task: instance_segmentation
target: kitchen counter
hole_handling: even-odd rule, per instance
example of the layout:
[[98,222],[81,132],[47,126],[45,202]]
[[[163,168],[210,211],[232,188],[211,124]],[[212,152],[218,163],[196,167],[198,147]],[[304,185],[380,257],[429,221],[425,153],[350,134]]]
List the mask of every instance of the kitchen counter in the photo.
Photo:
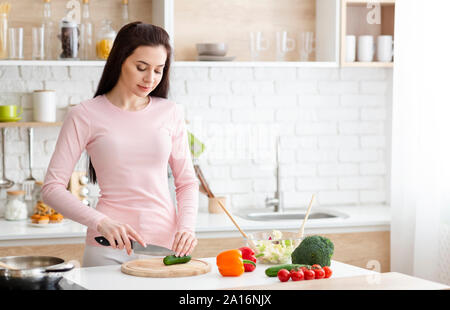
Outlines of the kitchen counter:
[[[200,259],[211,264],[211,272],[204,274],[190,277],[176,278],[159,278],[137,277],[122,273],[119,265],[103,266],[99,267],[79,268],[75,269],[66,274],[65,278],[87,289],[94,290],[208,290],[223,289],[259,285],[267,285],[279,283],[278,277],[267,277],[264,270],[271,265],[257,264],[256,269],[252,272],[248,272],[238,277],[225,277],[221,276],[216,265],[216,258],[214,257]],[[373,280],[380,273],[373,271],[364,269],[335,261],[332,261],[331,268],[333,272],[332,278],[339,278],[359,276],[367,276],[368,281]]]
[[[336,218],[308,220],[305,226],[305,234],[318,233],[322,234],[331,233],[344,233],[368,231],[390,231],[390,206],[352,206],[350,207],[316,208],[312,211],[319,211],[323,209],[336,211],[346,214],[346,218]],[[68,224],[60,227],[50,228],[31,227],[26,221],[8,221],[0,218],[0,246],[17,246],[28,245],[84,243],[86,232],[86,227],[75,222],[68,220]],[[205,212],[199,212],[196,229],[197,238],[216,238],[239,237],[239,232],[225,213],[217,214],[212,214]],[[241,218],[233,214],[240,227],[246,232],[275,229],[284,230],[298,230],[303,220],[261,221],[252,221]],[[264,208],[259,212],[268,212]]]

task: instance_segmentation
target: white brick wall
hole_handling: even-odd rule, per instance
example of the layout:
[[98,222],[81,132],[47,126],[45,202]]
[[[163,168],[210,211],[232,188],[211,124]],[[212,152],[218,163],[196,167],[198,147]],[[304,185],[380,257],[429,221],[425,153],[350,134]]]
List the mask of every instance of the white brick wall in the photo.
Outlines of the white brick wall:
[[[391,101],[390,94],[392,70],[381,68],[340,68],[182,67],[172,66],[170,98],[183,105],[192,130],[206,144],[207,150],[199,160],[206,178],[215,194],[229,197],[227,203],[230,208],[264,207],[264,198],[273,196],[276,187],[275,174],[275,136],[281,135],[281,187],[286,208],[306,207],[313,193],[317,195],[316,203],[323,206],[373,204],[385,203],[388,199],[387,188],[389,174],[386,156],[389,152],[390,118]],[[31,118],[32,110],[31,92],[39,88],[56,89],[58,97],[58,119],[62,120],[70,104],[75,104],[93,96],[102,72],[101,68],[85,67],[25,67],[5,66],[0,68],[0,104],[23,104],[25,118]],[[6,176],[19,183],[28,176],[27,135],[26,129],[8,129],[6,140]],[[43,179],[58,136],[58,128],[35,128],[35,156],[33,174],[37,179]],[[76,168],[85,168],[79,163]]]

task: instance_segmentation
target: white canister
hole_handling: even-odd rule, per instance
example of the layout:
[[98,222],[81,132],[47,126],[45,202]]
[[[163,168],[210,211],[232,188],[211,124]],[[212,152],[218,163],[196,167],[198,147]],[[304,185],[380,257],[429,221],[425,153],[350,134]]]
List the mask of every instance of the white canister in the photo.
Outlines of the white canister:
[[354,62],[356,59],[356,37],[353,35],[347,35],[345,39],[346,39],[345,52],[345,61],[348,62]]
[[393,53],[393,37],[390,35],[381,35],[377,37],[377,60],[381,62],[390,62],[392,61]]
[[363,35],[358,37],[358,44],[357,57],[358,61],[363,62],[372,62],[375,52],[374,37],[370,35]]
[[33,93],[33,120],[39,122],[56,122],[56,92],[53,90],[35,90]]

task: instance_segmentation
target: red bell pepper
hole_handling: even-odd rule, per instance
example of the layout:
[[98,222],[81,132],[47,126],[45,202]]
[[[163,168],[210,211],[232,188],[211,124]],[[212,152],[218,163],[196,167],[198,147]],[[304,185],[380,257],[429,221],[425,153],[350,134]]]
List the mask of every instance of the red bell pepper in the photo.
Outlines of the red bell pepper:
[[[242,247],[238,249],[240,250],[242,254],[242,258],[248,260],[252,261],[252,262],[256,263],[256,260],[255,253],[251,248],[247,247]],[[244,263],[244,266],[245,272],[251,272],[256,269],[256,265],[251,264],[247,263]]]

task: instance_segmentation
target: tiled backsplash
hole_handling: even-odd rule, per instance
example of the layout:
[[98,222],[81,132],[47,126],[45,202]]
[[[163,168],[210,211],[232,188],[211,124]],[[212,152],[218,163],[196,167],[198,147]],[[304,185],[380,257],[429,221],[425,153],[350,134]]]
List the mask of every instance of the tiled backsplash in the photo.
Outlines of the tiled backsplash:
[[[378,68],[197,67],[172,66],[170,98],[183,105],[189,130],[206,145],[206,151],[199,157],[199,163],[210,186],[216,196],[228,196],[227,205],[234,210],[247,207],[264,207],[264,198],[273,196],[276,189],[275,166],[275,137],[280,135],[280,157],[281,189],[286,208],[305,207],[314,192],[317,196],[316,204],[324,206],[372,204],[385,204],[388,199],[390,133],[392,94],[392,69]],[[23,104],[25,120],[32,120],[31,92],[36,89],[56,89],[58,98],[58,119],[62,120],[69,106],[92,97],[102,72],[100,67],[78,67],[2,66],[0,70],[0,104]],[[6,176],[19,184],[28,176],[27,129],[10,128],[6,137]],[[35,128],[33,175],[38,179],[43,179],[57,139],[59,128]],[[202,194],[200,209],[207,208],[207,199]],[[80,160],[77,167],[85,168],[84,161]]]

